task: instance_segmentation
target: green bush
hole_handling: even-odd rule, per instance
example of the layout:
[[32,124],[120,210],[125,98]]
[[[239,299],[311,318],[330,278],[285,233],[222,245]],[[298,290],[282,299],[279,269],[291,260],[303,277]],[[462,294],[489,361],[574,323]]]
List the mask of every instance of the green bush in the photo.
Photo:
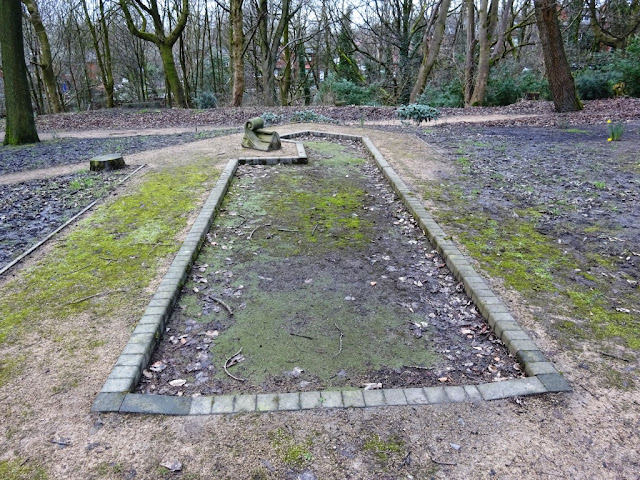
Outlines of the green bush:
[[297,111],[292,114],[290,121],[298,123],[329,123],[336,124],[339,122],[336,120],[331,118],[317,113],[312,110],[306,110],[302,111]]
[[614,83],[624,82],[626,94],[635,97],[640,97],[640,35],[632,39],[627,48],[623,51],[619,51],[615,53],[613,63],[611,68],[612,72],[612,79]]
[[436,107],[450,107],[452,108],[463,107],[464,101],[462,85],[459,79],[454,79],[454,80],[444,85],[437,86],[429,83],[421,95],[416,99],[416,103],[422,105],[430,105]]
[[576,75],[575,82],[576,89],[578,96],[581,100],[593,100],[613,97],[613,82],[610,73],[605,71],[590,69],[584,69]]
[[218,101],[216,96],[214,92],[210,91],[201,91],[195,98],[195,103],[197,108],[201,109],[216,108],[218,105]]
[[319,96],[320,102],[325,104],[348,105],[379,105],[380,89],[378,85],[361,86],[348,79],[337,79],[335,75],[330,74],[320,87]]
[[397,117],[403,120],[410,120],[414,121],[416,125],[420,125],[424,121],[429,121],[437,119],[440,115],[440,111],[433,107],[427,105],[413,104],[399,106],[395,112]]
[[507,68],[495,69],[490,76],[486,93],[485,104],[491,106],[503,106],[512,104],[524,98],[531,93],[540,93],[540,99],[550,99],[550,94],[547,81],[533,71],[527,69],[516,75],[512,74]]

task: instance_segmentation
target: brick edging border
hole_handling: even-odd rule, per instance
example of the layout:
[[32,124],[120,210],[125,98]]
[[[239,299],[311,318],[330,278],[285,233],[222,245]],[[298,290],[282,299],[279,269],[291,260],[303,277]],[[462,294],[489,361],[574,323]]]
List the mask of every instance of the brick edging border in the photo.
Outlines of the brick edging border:
[[453,403],[487,401],[511,397],[556,392],[570,392],[572,388],[519,325],[501,300],[493,292],[423,206],[421,202],[396,173],[368,137],[313,131],[303,131],[280,136],[286,140],[308,135],[361,142],[373,158],[378,167],[459,282],[463,284],[466,292],[495,333],[524,367],[527,377],[477,385],[373,390],[341,390],[272,394],[253,394],[186,397],[130,393],[136,386],[162,333],[191,267],[197,256],[234,176],[239,164],[265,165],[307,163],[308,159],[303,144],[296,141],[298,157],[245,157],[230,160],[219,178],[182,245],[93,404],[90,411],[177,415],[200,415],[226,413],[303,410],[310,409]]

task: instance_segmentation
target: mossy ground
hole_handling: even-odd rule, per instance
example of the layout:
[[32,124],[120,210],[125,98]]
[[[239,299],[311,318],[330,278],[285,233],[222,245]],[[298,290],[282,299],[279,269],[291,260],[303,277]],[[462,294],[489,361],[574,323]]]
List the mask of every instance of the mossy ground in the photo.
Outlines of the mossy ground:
[[[491,277],[504,279],[505,286],[516,290],[557,318],[569,316],[572,320],[555,322],[556,331],[570,345],[577,341],[593,339],[611,341],[635,350],[640,349],[640,298],[637,280],[627,265],[631,254],[615,248],[617,235],[624,235],[633,242],[633,234],[626,219],[618,224],[614,218],[621,206],[634,208],[634,203],[618,204],[616,198],[632,202],[637,200],[625,185],[638,183],[638,177],[630,174],[633,162],[624,151],[602,151],[607,145],[588,144],[575,146],[571,142],[580,142],[582,131],[574,130],[575,139],[555,143],[551,134],[546,132],[552,139],[538,143],[534,151],[510,150],[505,152],[503,147],[513,141],[510,137],[488,136],[494,142],[481,145],[474,137],[467,138],[463,135],[451,147],[452,154],[466,153],[464,164],[456,160],[458,173],[444,182],[429,182],[422,185],[424,198],[436,207],[435,217],[452,232]],[[553,160],[559,155],[565,156],[576,148],[580,153],[574,164],[561,166]],[[613,214],[604,216],[590,213],[598,208],[605,208]],[[607,252],[603,239],[612,238],[613,248]],[[581,157],[589,163],[589,168],[582,168]],[[555,173],[546,169],[552,165],[559,169]],[[550,151],[556,156],[546,157]],[[623,233],[621,225],[628,227]]]
[[[85,330],[51,334],[45,318],[55,318],[59,325],[73,315],[104,318],[124,303],[141,312],[147,297],[146,289],[161,262],[179,248],[175,238],[185,227],[189,216],[201,194],[218,173],[197,163],[187,167],[173,168],[147,173],[140,185],[97,207],[91,216],[77,223],[73,231],[56,242],[46,257],[27,268],[14,280],[8,282],[1,288],[0,303],[0,345],[15,343],[25,332],[32,331],[51,338],[70,352],[90,351],[101,346],[103,333],[88,324]],[[10,377],[21,365],[15,358],[5,357],[0,360],[2,364],[0,382]]]
[[4,480],[45,480],[50,477],[47,474],[45,469],[39,466],[35,466],[27,459],[16,459],[12,460],[0,460],[0,477]]

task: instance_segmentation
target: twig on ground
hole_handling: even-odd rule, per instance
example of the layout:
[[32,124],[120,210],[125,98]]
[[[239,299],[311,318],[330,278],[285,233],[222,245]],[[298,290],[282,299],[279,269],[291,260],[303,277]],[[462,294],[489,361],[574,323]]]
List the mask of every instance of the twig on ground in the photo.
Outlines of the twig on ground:
[[311,236],[314,236],[317,228],[318,228],[319,224],[320,223],[316,223],[313,228],[311,234]]
[[605,352],[600,351],[597,353],[599,353],[603,356],[612,358],[627,362],[631,362],[632,360],[628,358],[618,356],[614,354],[607,353]]
[[236,357],[241,353],[242,349],[241,347],[240,350],[230,357],[227,358],[224,363],[223,368],[225,372],[227,375],[235,380],[242,382],[246,381],[246,379],[243,379],[235,376],[229,372],[227,368],[231,365],[229,365],[230,360],[231,360]]
[[290,332],[288,333],[292,336],[303,338],[310,340],[313,340],[313,338],[309,336],[297,334],[295,333]]
[[432,370],[435,368],[433,367],[425,367],[413,365],[403,365],[403,368],[415,369],[424,370]]
[[336,327],[340,334],[339,343],[339,351],[333,356],[336,357],[342,352],[343,348],[343,337],[344,335],[342,331],[334,321],[334,326]]
[[58,445],[62,447],[65,447],[71,445],[71,443],[67,441],[64,441],[50,440],[51,443]]
[[225,308],[232,317],[233,313],[233,312],[229,305],[227,304],[222,300],[215,297],[210,297],[213,301],[219,304]]
[[92,265],[93,264],[89,264],[85,266],[75,270],[68,272],[60,273],[62,274],[52,276],[50,279],[53,279],[59,277],[63,277],[65,276],[74,274],[91,267]]
[[66,303],[65,305],[74,305],[89,300],[93,298],[109,295],[110,294],[127,292],[126,291],[125,289],[120,289],[118,290],[117,290],[102,292],[85,297],[82,298],[71,302]]
[[298,230],[294,230],[282,228],[278,228],[277,230],[283,232],[297,233],[300,231]]
[[272,225],[270,224],[263,224],[265,225],[260,225],[255,228],[250,234],[247,238],[247,240],[251,240],[253,236],[256,232],[258,229],[268,227]]

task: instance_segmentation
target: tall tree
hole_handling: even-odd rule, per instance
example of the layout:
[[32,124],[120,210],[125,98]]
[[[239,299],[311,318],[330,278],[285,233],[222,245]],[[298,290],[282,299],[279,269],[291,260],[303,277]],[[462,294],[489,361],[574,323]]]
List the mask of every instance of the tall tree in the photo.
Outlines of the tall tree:
[[[88,9],[86,0],[81,0],[82,5],[87,25],[90,31],[95,51],[98,64],[101,74],[103,85],[105,89],[107,109],[114,107],[114,80],[112,68],[111,49],[109,41],[109,31],[106,19],[104,0],[98,0],[98,17],[95,23],[92,19]],[[95,28],[97,23],[99,29]]]
[[[258,0],[259,38],[261,53],[262,84],[264,96],[263,103],[268,106],[272,106],[276,104],[276,97],[275,70],[283,34],[291,19],[301,6],[291,10],[291,0],[282,0],[280,17],[276,23],[274,14],[269,12],[268,5],[268,0]],[[274,23],[274,27],[270,29],[269,26]]]
[[4,144],[17,145],[28,143],[34,143],[39,141],[36,129],[27,79],[27,70],[24,57],[24,50],[22,30],[22,8],[19,0],[0,0],[0,43],[5,89],[6,124]]
[[471,106],[478,106],[482,105],[485,99],[491,64],[490,61],[491,50],[494,39],[498,17],[499,0],[491,0],[491,3],[487,0],[481,0],[478,14],[479,18],[478,53],[478,63],[476,71],[475,82],[471,96],[468,102]]
[[[188,0],[182,0],[182,7],[174,27],[168,34],[164,32],[165,22],[158,6],[157,0],[118,0],[124,14],[129,31],[135,36],[143,40],[154,43],[157,47],[160,53],[168,85],[179,107],[187,108],[188,104],[177,70],[173,53],[173,47],[181,35],[186,25],[189,12]],[[131,13],[130,6],[136,10],[141,21],[140,27],[137,26]],[[147,15],[152,19],[154,32],[147,31]]]
[[537,24],[543,53],[546,73],[556,112],[567,112],[578,111],[582,109],[582,105],[576,94],[575,83],[566,56],[558,18],[558,7],[555,0],[534,0]]
[[441,0],[438,10],[433,33],[431,28],[425,28],[423,35],[422,46],[423,54],[421,63],[415,83],[410,96],[410,102],[414,103],[425,87],[427,80],[436,61],[444,36],[447,17],[451,0]]
[[46,87],[47,97],[49,103],[50,109],[53,113],[58,113],[63,111],[63,105],[60,98],[57,82],[53,67],[53,58],[48,34],[45,28],[39,8],[35,0],[22,0],[26,7],[29,13],[29,20],[33,26],[40,44],[40,67],[42,71],[42,77]]
[[241,106],[244,93],[245,84],[244,73],[244,48],[243,11],[243,0],[230,0],[231,45],[231,62],[233,77],[232,106]]

